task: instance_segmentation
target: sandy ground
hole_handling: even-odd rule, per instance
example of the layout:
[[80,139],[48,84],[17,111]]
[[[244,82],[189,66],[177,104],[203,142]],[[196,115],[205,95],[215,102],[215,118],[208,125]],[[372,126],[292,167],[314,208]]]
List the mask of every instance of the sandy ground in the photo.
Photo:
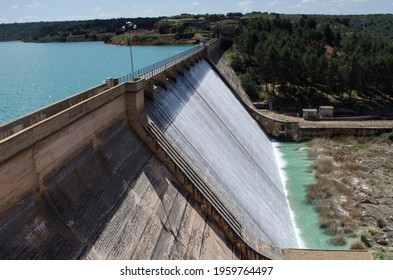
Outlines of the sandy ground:
[[309,143],[310,147],[309,155],[316,160],[312,168],[316,171],[317,183],[309,187],[307,200],[315,205],[320,214],[320,226],[332,235],[332,242],[345,243],[348,237],[357,237],[358,241],[353,244],[353,248],[367,248],[373,255],[374,259],[393,259],[393,171],[393,161],[393,144],[392,135],[386,135],[382,137],[366,138],[362,139],[349,137],[333,139],[315,139]]

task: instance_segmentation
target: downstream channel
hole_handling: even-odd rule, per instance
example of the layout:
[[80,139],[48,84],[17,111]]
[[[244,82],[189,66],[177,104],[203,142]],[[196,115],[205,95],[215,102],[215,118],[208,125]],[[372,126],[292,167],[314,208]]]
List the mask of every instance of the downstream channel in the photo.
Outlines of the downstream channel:
[[313,161],[308,156],[308,146],[306,142],[300,143],[284,142],[275,144],[281,154],[281,162],[280,166],[284,172],[282,173],[284,174],[289,203],[295,216],[295,222],[300,232],[301,239],[303,240],[303,246],[307,248],[316,249],[330,249],[341,250],[348,249],[351,242],[349,239],[346,245],[340,246],[334,245],[330,243],[331,236],[325,233],[324,230],[319,228],[319,215],[315,210],[313,205],[306,202],[307,187],[315,182],[314,172],[309,171]]

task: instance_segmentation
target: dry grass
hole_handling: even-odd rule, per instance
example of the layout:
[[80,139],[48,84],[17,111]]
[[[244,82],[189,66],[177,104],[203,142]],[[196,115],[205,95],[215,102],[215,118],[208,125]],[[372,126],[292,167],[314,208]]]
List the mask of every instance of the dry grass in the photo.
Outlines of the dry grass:
[[[317,181],[308,188],[306,201],[313,204],[320,215],[320,227],[333,236],[331,240],[332,244],[343,244],[345,238],[358,236],[363,239],[352,244],[353,248],[365,249],[365,245],[373,252],[375,256],[379,254],[375,248],[379,248],[381,244],[376,244],[380,240],[385,240],[386,236],[393,236],[393,185],[393,177],[391,170],[393,170],[393,144],[393,133],[386,136],[371,138],[361,138],[347,137],[332,139],[315,139],[310,142],[309,156],[316,160],[311,168],[315,175]],[[393,252],[393,242],[388,241],[390,245],[385,246],[389,252]],[[371,234],[367,229],[372,227],[376,231]]]
[[343,235],[337,235],[339,236],[335,236],[330,239],[330,242],[334,245],[345,245],[347,242],[347,240],[345,236]]
[[307,192],[306,201],[314,204],[322,199],[326,199],[331,197],[333,195],[334,191],[332,187],[332,181],[329,177],[323,176],[325,177],[320,177],[317,183],[315,184],[310,185]]
[[316,169],[318,173],[316,174],[321,175],[319,174],[325,175],[329,174],[333,172],[335,168],[333,163],[333,159],[329,158],[325,158],[321,159],[317,159],[311,167],[312,169]]

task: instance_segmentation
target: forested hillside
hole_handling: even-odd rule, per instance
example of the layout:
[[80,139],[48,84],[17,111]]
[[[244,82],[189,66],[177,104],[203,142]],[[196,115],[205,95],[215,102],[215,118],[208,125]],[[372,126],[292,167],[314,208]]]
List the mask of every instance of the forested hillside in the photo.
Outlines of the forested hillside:
[[[362,21],[360,16],[355,19],[343,17],[338,18],[322,16],[316,17],[312,16],[286,17],[276,15],[272,17],[260,17],[251,19],[246,23],[244,32],[235,38],[232,57],[232,66],[239,75],[246,90],[253,100],[268,99],[279,103],[280,98],[286,99],[286,103],[281,105],[295,109],[335,102],[350,101],[354,98],[358,100],[384,104],[393,100],[393,40],[384,34],[366,30],[367,21]],[[360,22],[365,23],[360,26]]]
[[[78,41],[95,41],[99,40],[106,41],[116,35],[125,32],[121,29],[129,19],[120,18],[118,19],[78,21],[56,22],[17,23],[9,24],[0,24],[0,41],[13,41],[18,40],[28,42],[55,42]],[[139,18],[131,20],[141,29],[152,29],[156,23],[161,19],[158,18]]]

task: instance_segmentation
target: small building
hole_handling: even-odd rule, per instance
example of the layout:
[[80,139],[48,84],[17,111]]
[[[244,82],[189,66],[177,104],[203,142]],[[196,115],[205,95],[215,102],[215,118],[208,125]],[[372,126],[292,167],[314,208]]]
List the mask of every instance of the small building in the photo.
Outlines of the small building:
[[320,106],[319,109],[319,113],[321,118],[333,118],[334,114],[334,107],[332,106]]
[[318,114],[318,110],[316,109],[303,109],[303,116],[304,120],[314,120],[318,119],[319,115]]

